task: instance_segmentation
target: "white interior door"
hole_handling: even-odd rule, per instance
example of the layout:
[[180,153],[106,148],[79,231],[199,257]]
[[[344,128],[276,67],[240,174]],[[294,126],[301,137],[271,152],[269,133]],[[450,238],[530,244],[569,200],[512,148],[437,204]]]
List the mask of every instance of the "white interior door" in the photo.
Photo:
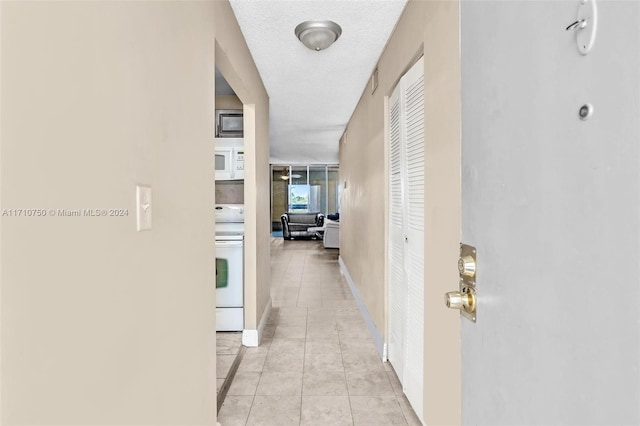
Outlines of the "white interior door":
[[389,126],[390,130],[389,175],[390,190],[389,223],[389,324],[388,357],[398,376],[402,380],[404,369],[406,324],[407,284],[405,273],[405,259],[404,255],[405,247],[405,225],[404,191],[402,167],[404,162],[403,156],[400,108],[401,89],[399,83],[389,100]]
[[390,128],[390,246],[390,327],[389,358],[403,386],[404,391],[416,412],[421,416],[423,411],[424,309],[424,156],[424,62],[421,58],[401,79],[389,100],[390,110],[389,124]]
[[405,202],[406,217],[405,230],[406,234],[405,255],[405,265],[407,284],[406,332],[406,361],[403,384],[404,391],[415,411],[421,418],[423,413],[424,329],[424,191],[425,182],[424,94],[424,62],[421,58],[405,75],[401,84],[404,95],[405,152],[404,167],[406,171]]
[[[464,424],[520,425],[545,424],[640,424],[640,148],[640,2],[598,1],[598,29],[592,51],[584,57],[577,50],[575,30],[565,31],[565,27],[576,20],[579,1],[500,2],[466,1],[461,3],[462,93],[462,241],[477,247],[477,324],[462,319],[462,415]],[[580,106],[590,103],[594,113],[584,122],[577,116]]]

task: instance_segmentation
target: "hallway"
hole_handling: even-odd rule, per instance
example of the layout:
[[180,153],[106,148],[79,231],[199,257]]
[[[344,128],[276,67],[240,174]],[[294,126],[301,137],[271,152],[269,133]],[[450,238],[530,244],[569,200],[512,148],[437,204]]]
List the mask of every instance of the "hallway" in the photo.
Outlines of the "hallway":
[[275,237],[271,242],[272,308],[262,344],[256,348],[248,348],[220,411],[218,420],[222,426],[244,425],[363,425],[420,424],[403,393],[399,382],[390,366],[381,362],[355,301],[339,270],[337,250],[325,250],[319,241],[286,241]]

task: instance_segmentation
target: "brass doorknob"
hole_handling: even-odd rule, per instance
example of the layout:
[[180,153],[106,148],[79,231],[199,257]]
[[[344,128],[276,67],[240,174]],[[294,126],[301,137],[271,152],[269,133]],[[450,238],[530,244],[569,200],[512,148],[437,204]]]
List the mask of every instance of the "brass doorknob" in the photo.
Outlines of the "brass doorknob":
[[475,312],[475,294],[471,293],[463,293],[459,291],[453,291],[451,292],[445,293],[445,303],[448,308],[455,309],[463,309],[467,312],[471,313]]
[[469,277],[474,277],[476,273],[476,263],[474,258],[470,254],[465,256],[461,256],[458,261],[458,267],[460,276]]

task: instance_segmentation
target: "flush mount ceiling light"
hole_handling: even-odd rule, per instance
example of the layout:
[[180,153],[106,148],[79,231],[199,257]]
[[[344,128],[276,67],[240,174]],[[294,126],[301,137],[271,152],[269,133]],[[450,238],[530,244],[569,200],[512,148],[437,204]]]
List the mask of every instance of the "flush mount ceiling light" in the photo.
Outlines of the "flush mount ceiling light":
[[297,174],[292,174],[291,176],[287,175],[281,175],[280,177],[281,179],[286,180],[290,179],[290,177],[294,179],[298,179],[302,177],[301,175]]
[[330,21],[304,21],[295,28],[295,33],[298,39],[307,47],[312,50],[318,51],[326,49],[340,37],[342,30],[340,26],[334,22]]

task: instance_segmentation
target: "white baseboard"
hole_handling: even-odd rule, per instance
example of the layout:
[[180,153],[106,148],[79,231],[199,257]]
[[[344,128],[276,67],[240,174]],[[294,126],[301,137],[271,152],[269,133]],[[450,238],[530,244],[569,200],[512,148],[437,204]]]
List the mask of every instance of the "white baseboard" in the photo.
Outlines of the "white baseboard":
[[377,329],[363,301],[355,284],[350,275],[342,257],[339,257],[339,262],[340,268],[347,282],[364,319],[368,329],[373,339],[378,352],[383,361],[386,361],[387,355],[386,343],[384,343],[384,339]]
[[256,329],[245,329],[243,330],[242,339],[242,345],[249,347],[257,347],[259,344],[259,339],[258,330]]
[[268,301],[262,316],[258,325],[257,329],[244,329],[242,337],[242,345],[249,347],[257,347],[262,339],[263,332],[272,309],[272,302],[271,297]]

